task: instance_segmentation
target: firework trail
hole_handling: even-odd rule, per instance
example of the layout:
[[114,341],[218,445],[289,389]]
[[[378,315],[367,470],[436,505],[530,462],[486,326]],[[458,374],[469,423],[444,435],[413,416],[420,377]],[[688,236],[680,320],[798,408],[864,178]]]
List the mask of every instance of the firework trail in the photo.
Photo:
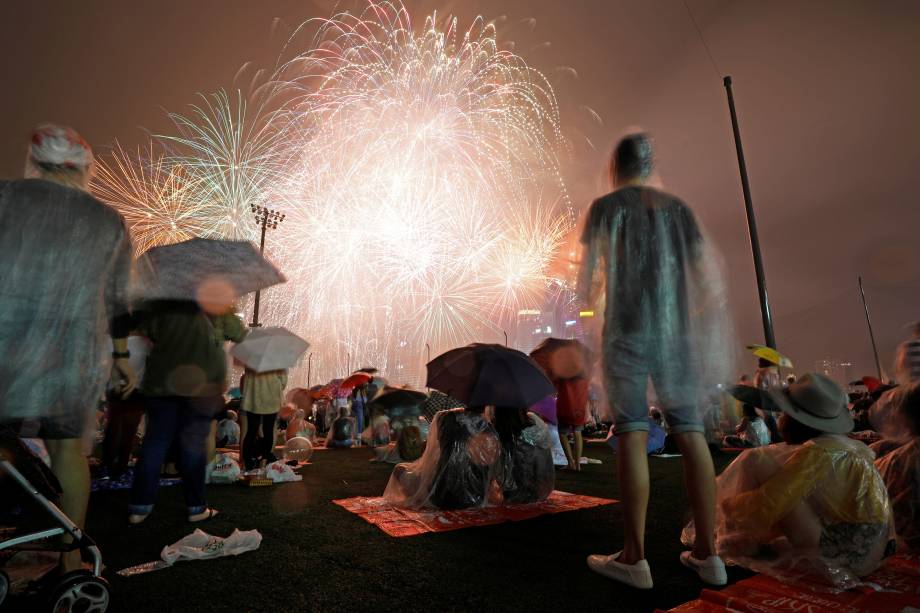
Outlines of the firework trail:
[[[553,280],[548,271],[574,221],[558,161],[565,149],[554,92],[546,78],[512,53],[498,48],[494,27],[478,18],[467,31],[459,29],[456,19],[431,15],[417,31],[401,3],[370,3],[364,12],[308,22],[290,39],[288,55],[262,90],[255,117],[246,118],[244,101],[217,94],[186,116],[172,115],[180,133],[160,140],[174,150],[163,158],[171,169],[180,167],[194,193],[177,206],[203,234],[253,239],[255,232],[249,205],[262,203],[287,213],[287,221],[269,240],[267,250],[291,281],[263,294],[267,322],[287,326],[312,342],[314,380],[341,375],[349,367],[376,365],[396,380],[412,382],[429,343],[433,353],[474,340],[495,342],[521,309],[540,307]],[[167,236],[170,217],[154,198],[119,199],[115,202],[131,219],[150,211]],[[295,38],[313,26],[316,33],[306,52],[297,52]],[[113,174],[107,185],[125,183]]]

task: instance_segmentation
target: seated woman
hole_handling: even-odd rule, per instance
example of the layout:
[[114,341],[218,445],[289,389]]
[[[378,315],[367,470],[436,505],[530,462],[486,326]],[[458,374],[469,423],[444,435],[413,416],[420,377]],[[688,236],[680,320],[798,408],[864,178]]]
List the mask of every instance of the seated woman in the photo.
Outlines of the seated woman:
[[736,434],[724,437],[722,447],[747,448],[760,447],[770,444],[771,438],[770,432],[766,424],[763,419],[752,405],[748,404],[744,404],[742,410],[742,418],[739,424],[736,428]]
[[886,485],[891,500],[896,528],[899,551],[910,553],[920,553],[920,382],[900,387],[894,396],[895,416],[894,421],[900,424],[899,430],[903,435],[896,439],[885,439],[872,446],[873,449],[888,447],[887,453],[879,455],[875,463]]
[[437,412],[430,428],[428,442],[421,457],[414,462],[400,464],[395,467],[384,493],[385,498],[390,504],[411,508],[433,507],[448,510],[483,506],[488,503],[499,469],[499,441],[494,429],[483,417],[484,407],[467,408]]
[[544,422],[549,430],[552,443],[552,453],[555,466],[568,466],[569,462],[562,445],[558,429],[557,408],[556,404],[557,400],[554,395],[550,395],[540,401],[531,407],[530,411],[538,415]]
[[524,409],[509,407],[495,407],[495,427],[501,443],[501,469],[500,482],[504,504],[526,504],[545,500],[553,490],[555,477],[550,432],[546,425],[536,414],[528,412]]
[[299,408],[294,410],[293,415],[287,426],[285,436],[285,440],[297,437],[307,438],[311,443],[315,442],[316,429],[315,425],[310,422],[306,419],[304,410]]
[[[819,374],[807,374],[787,388],[767,391],[765,397],[784,413],[778,425],[785,443],[745,451],[719,476],[718,483],[719,501],[716,525],[718,554],[740,565],[791,581],[803,575],[824,580],[841,589],[854,585],[859,578],[875,570],[885,555],[890,552],[891,510],[885,485],[872,462],[874,455],[865,445],[846,436],[854,424],[847,410],[847,396],[831,379]],[[691,534],[685,530],[685,542]],[[770,556],[761,555],[772,549]]]

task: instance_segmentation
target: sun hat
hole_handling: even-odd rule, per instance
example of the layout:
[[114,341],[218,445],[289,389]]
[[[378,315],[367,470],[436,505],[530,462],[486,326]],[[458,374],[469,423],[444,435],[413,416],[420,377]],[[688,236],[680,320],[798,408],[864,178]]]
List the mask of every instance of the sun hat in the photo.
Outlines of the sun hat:
[[843,389],[827,376],[817,373],[807,373],[786,388],[765,390],[765,394],[779,410],[785,413],[798,422],[822,432],[833,434],[846,434],[852,430],[854,423],[848,411],[848,399]]

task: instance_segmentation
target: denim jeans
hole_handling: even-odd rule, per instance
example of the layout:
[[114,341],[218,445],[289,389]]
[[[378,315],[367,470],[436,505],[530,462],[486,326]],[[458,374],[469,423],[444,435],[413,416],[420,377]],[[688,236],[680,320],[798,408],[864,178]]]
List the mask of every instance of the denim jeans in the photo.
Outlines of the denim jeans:
[[210,433],[212,420],[224,405],[222,396],[198,397],[147,397],[147,426],[138,464],[135,468],[135,475],[129,510],[131,514],[146,514],[151,512],[155,501],[161,467],[174,440],[178,443],[179,455],[179,470],[182,481],[182,487],[189,515],[201,513],[208,507],[205,498],[205,480],[207,460],[206,440]]

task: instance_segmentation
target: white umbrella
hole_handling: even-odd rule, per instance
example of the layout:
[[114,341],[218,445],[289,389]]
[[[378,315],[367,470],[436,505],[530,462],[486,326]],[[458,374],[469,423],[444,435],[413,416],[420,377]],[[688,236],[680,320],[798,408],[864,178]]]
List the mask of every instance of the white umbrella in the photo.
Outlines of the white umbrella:
[[244,341],[234,346],[231,350],[231,354],[250,369],[256,372],[266,372],[276,370],[287,369],[294,366],[309,346],[308,342],[282,327],[257,328],[248,334]]

